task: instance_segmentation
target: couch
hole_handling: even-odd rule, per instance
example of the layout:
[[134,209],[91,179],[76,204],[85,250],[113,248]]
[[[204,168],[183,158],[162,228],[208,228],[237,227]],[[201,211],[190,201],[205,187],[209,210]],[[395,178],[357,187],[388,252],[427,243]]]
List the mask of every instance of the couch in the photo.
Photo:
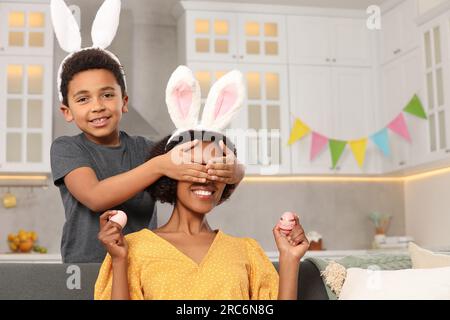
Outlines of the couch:
[[[0,300],[89,300],[93,299],[93,290],[100,266],[98,263],[78,264],[75,266],[68,264],[26,263],[0,263]],[[304,260],[300,266],[299,289],[298,294],[299,300],[327,300],[328,296],[318,268],[312,261]],[[278,267],[277,263],[274,263],[274,267]],[[79,274],[79,278],[74,277]]]

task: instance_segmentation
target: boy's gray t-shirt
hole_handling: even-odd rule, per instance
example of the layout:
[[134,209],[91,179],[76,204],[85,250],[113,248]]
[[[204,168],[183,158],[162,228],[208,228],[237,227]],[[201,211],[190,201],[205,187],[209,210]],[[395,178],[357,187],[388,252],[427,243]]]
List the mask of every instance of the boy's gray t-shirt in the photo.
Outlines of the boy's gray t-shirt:
[[[57,138],[53,143],[51,149],[51,165],[54,184],[59,187],[65,211],[66,221],[64,225],[61,243],[61,252],[64,263],[102,262],[107,252],[97,238],[99,230],[99,216],[104,212],[94,212],[77,200],[69,191],[64,182],[64,177],[73,170],[82,167],[89,167],[93,169],[99,181],[126,172],[139,166],[149,159],[150,151],[154,144],[149,140],[143,137],[129,135],[121,130],[120,135],[120,147],[110,147],[99,145],[87,139],[83,133],[72,137],[65,136]],[[124,229],[124,234],[135,232],[145,228],[156,228],[156,208],[155,203],[148,192],[142,191],[132,198],[120,205],[109,210],[122,210],[128,215],[128,222]]]

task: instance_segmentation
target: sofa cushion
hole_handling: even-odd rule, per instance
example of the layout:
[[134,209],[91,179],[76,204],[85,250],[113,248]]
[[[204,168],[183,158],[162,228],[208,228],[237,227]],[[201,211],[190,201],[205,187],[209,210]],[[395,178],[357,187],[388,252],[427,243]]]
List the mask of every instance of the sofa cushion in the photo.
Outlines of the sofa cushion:
[[450,267],[450,255],[438,254],[434,253],[431,251],[422,248],[415,244],[411,242],[408,245],[408,250],[410,254],[413,268],[417,269],[424,268],[429,268]]
[[[351,255],[335,260],[327,258],[311,257],[304,259],[311,261],[315,265],[322,276],[331,260],[347,268],[377,269],[384,270],[395,270],[412,268],[411,260],[408,254],[367,254],[365,255],[361,255],[355,256]],[[325,279],[322,278],[329,300],[338,300],[337,296],[327,284]]]
[[339,297],[340,300],[450,300],[450,267],[444,268],[422,269],[388,270],[370,270],[359,268],[351,268],[347,269],[347,275]]

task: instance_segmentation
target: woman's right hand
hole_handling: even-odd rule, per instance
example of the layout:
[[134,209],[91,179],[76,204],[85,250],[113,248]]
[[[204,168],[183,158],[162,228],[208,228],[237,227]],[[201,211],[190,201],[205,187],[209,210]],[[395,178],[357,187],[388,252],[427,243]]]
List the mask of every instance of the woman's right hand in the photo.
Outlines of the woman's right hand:
[[108,220],[118,212],[115,210],[110,210],[103,213],[100,217],[100,230],[98,234],[98,239],[103,245],[113,260],[123,260],[127,258],[128,254],[128,245],[122,233],[122,229],[120,225],[110,220]]

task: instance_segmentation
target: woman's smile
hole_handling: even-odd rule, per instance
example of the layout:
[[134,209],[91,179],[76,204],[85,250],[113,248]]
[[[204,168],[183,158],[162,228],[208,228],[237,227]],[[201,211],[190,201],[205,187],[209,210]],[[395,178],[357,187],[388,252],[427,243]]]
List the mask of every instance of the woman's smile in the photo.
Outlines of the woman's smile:
[[206,184],[202,185],[196,184],[198,185],[192,185],[190,189],[191,191],[198,199],[203,200],[210,200],[214,199],[214,195],[217,190],[217,188],[212,184]]

